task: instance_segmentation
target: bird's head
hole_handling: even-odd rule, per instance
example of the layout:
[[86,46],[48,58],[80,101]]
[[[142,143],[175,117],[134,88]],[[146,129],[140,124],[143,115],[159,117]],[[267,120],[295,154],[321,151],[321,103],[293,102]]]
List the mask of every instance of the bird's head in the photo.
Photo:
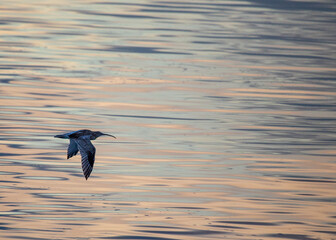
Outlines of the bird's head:
[[92,132],[91,139],[92,140],[94,140],[99,137],[103,135],[109,136],[115,138],[117,138],[115,136],[108,134],[103,133],[99,131],[94,131],[96,132]]

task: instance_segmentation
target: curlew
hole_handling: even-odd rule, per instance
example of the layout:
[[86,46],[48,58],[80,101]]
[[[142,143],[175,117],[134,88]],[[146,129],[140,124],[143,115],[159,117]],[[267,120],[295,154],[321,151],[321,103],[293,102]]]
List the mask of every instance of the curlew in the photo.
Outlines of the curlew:
[[103,133],[99,131],[83,130],[80,130],[54,136],[56,138],[60,138],[69,139],[70,143],[68,147],[67,155],[67,159],[68,159],[75,155],[80,151],[81,156],[81,160],[83,173],[87,181],[92,171],[95,159],[95,150],[96,150],[94,146],[91,142],[91,140],[94,140],[103,135],[109,136],[115,138],[115,136]]

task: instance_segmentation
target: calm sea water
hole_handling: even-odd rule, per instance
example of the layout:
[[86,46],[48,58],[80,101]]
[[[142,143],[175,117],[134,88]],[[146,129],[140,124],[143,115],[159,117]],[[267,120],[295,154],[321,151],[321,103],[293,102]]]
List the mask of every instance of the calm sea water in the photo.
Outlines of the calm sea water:
[[[49,239],[148,239],[152,240],[193,239],[297,239],[301,240],[336,239],[336,77],[336,7],[333,0],[292,1],[280,0],[226,1],[222,0],[176,1],[147,0],[129,1],[80,0],[76,1],[52,0],[46,1],[1,0],[0,8],[0,238],[36,240]],[[87,182],[83,176],[79,156],[66,160],[67,141],[53,138],[54,135],[80,129],[99,130],[117,136],[117,140],[102,137],[94,142],[97,150],[95,168]]]

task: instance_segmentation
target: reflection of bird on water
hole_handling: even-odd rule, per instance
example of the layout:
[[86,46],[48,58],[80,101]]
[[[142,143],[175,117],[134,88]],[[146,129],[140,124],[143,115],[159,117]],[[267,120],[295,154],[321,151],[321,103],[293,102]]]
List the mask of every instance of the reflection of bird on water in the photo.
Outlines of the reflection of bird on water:
[[103,135],[112,136],[110,137],[117,138],[112,135],[102,133],[98,131],[82,130],[76,131],[54,136],[56,138],[61,138],[70,139],[70,143],[68,147],[67,155],[67,159],[71,158],[71,157],[76,155],[79,150],[82,157],[82,160],[81,158],[83,172],[86,179],[86,181],[92,172],[95,159],[95,148],[90,140],[94,140],[99,137]]

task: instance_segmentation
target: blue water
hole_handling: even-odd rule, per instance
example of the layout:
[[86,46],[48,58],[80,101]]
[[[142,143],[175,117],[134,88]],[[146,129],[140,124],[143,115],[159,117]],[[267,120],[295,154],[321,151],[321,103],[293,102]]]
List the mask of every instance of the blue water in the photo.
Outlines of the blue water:
[[[300,240],[335,239],[336,127],[336,56],[335,5],[333,1],[206,1],[154,1],[150,0],[128,1],[17,1],[1,1],[0,14],[0,239],[240,239],[296,239]],[[96,162],[90,178],[86,181],[81,170],[80,155],[66,160],[67,141],[52,136],[79,129],[99,130],[117,136],[116,140],[102,137],[93,142],[96,148]]]

